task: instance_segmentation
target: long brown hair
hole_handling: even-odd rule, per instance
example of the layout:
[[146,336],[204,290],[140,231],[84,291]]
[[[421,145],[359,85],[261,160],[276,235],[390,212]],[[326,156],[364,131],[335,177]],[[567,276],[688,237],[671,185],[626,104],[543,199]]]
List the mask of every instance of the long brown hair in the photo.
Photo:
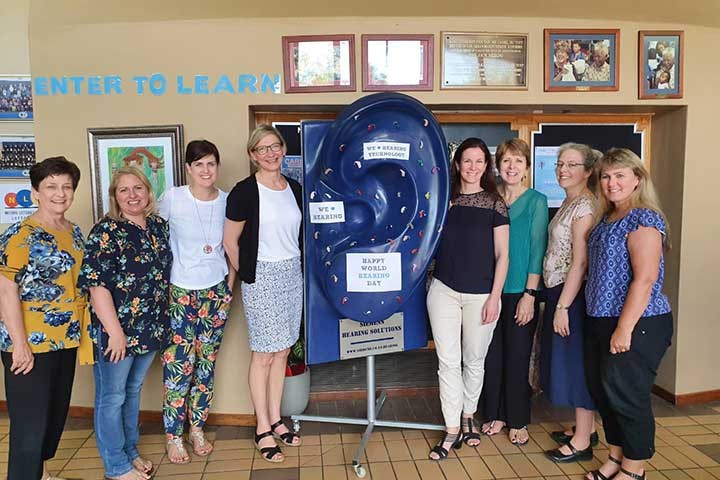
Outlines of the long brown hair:
[[471,137],[464,140],[455,151],[453,157],[451,167],[451,199],[455,198],[460,194],[461,182],[460,167],[464,151],[470,148],[479,148],[484,152],[486,166],[485,170],[480,180],[480,185],[482,189],[494,195],[499,197],[497,190],[493,168],[492,156],[486,144],[481,138]]

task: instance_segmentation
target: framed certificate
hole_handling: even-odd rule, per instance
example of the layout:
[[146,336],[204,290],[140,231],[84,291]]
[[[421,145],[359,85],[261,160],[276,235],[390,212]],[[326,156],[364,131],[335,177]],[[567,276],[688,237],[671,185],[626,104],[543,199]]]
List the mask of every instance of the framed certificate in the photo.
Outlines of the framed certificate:
[[441,89],[527,89],[528,38],[527,34],[498,33],[442,32],[442,60]]
[[354,35],[290,36],[282,36],[285,93],[348,91],[356,91],[355,48]]
[[432,34],[426,35],[399,34],[395,35],[362,35],[362,91],[400,90],[413,91],[433,91],[433,64],[434,38]]

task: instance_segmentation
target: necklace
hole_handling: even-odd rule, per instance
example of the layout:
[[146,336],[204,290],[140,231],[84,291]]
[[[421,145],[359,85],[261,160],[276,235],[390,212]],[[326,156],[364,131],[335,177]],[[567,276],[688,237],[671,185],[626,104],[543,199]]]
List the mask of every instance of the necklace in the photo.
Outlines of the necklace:
[[[197,203],[197,200],[190,189],[191,197],[192,197],[198,219],[205,243],[202,249],[203,253],[208,255],[212,253],[213,249],[209,242],[199,210]],[[214,207],[214,200],[211,204],[210,221],[210,228],[212,228],[212,223]]]

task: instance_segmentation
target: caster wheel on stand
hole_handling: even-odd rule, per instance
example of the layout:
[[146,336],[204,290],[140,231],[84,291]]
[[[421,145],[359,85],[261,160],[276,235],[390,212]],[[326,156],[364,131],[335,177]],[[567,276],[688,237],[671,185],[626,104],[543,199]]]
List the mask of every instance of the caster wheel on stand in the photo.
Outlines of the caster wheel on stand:
[[359,478],[363,478],[365,477],[367,473],[366,471],[360,464],[353,462],[353,469],[355,473],[355,475]]

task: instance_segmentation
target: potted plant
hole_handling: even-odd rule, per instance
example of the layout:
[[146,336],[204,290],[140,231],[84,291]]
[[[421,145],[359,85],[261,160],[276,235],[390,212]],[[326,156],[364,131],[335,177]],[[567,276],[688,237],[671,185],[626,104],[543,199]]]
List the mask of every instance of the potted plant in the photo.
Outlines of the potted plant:
[[283,395],[281,403],[281,416],[288,416],[302,413],[307,406],[309,400],[310,386],[310,371],[305,362],[305,339],[302,330],[300,336],[296,343],[291,347],[287,361]]

